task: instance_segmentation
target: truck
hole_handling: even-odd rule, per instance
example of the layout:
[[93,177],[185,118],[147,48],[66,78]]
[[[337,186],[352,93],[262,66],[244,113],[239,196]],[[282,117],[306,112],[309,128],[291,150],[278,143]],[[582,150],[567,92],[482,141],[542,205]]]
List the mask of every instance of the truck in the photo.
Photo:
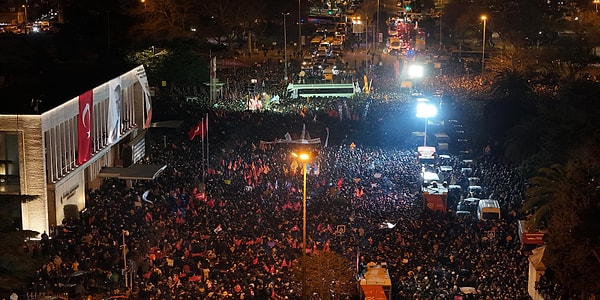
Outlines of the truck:
[[359,281],[361,290],[360,297],[361,300],[367,300],[392,299],[392,288],[391,279],[385,262],[378,264],[374,262],[369,262],[365,271],[360,274]]
[[519,238],[523,250],[526,255],[531,255],[533,250],[534,249],[544,244],[544,239],[545,231],[537,230],[530,230],[530,227],[528,225],[527,220],[518,220],[518,230]]

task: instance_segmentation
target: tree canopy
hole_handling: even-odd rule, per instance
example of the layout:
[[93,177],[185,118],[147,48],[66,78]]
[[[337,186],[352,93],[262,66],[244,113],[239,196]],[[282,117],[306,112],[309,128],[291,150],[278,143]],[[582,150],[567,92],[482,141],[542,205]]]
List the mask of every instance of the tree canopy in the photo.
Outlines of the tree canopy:
[[544,257],[544,264],[553,271],[556,277],[563,285],[587,295],[600,292],[600,258],[598,254],[600,250],[600,222],[596,216],[600,211],[600,160],[598,156],[600,152],[598,137],[594,136],[591,143],[585,144],[582,148],[572,153],[571,158],[563,165],[556,164],[551,167],[540,170],[540,175],[531,179],[532,187],[528,189],[528,199],[524,209],[535,205],[539,206],[534,215],[534,221],[538,223],[544,219],[548,220],[547,226],[548,232],[546,251]]
[[298,283],[303,282],[303,267],[306,266],[306,295],[318,295],[318,299],[330,300],[335,299],[343,299],[347,296],[357,296],[357,291],[355,277],[350,263],[342,256],[334,252],[325,252],[321,251],[306,256],[306,262],[301,261],[293,266],[293,271]]

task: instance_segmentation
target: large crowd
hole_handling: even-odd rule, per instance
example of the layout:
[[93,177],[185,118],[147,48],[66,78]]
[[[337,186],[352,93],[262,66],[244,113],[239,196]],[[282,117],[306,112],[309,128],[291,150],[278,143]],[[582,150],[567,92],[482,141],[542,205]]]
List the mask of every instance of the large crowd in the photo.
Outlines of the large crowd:
[[[409,97],[385,89],[385,76],[381,76],[378,89],[370,96],[380,103],[371,107],[372,122],[365,121],[350,128],[365,127],[351,134],[343,120],[307,104],[308,112],[297,109],[288,114],[210,110],[209,129],[210,154],[205,162],[202,155],[205,144],[188,138],[185,127],[169,135],[167,143],[162,137],[148,140],[152,148],[142,163],[167,165],[166,170],[154,181],[135,181],[130,187],[122,180],[105,179],[100,187],[87,191],[85,209],[78,220],[67,219],[43,237],[37,252],[49,258],[47,263],[39,269],[27,295],[58,293],[69,288],[74,299],[83,299],[90,295],[130,294],[134,299],[299,299],[300,281],[292,272],[305,248],[310,252],[335,252],[349,261],[357,275],[371,262],[387,264],[392,284],[392,299],[450,299],[461,294],[461,287],[471,287],[477,291],[472,299],[527,299],[528,261],[519,241],[516,221],[524,216],[519,212],[525,181],[517,172],[493,157],[476,157],[470,162],[452,154],[444,163],[453,167],[448,184],[462,184],[467,176],[479,177],[486,193],[499,201],[502,208],[502,220],[481,222],[475,218],[459,218],[452,212],[456,203],[448,203],[448,212],[431,211],[423,206],[421,167],[413,149],[404,146],[350,144],[353,138],[368,133],[380,119],[406,109]],[[261,145],[260,139],[272,140],[274,128],[293,131],[306,123],[333,131],[329,145],[320,144],[313,149],[313,159],[307,166],[307,245],[302,245],[302,226],[303,164],[293,159],[294,146],[289,144]],[[257,76],[277,77],[278,64],[266,62],[246,69],[224,70],[223,76],[246,78]],[[173,109],[187,116],[186,124],[194,124],[204,113],[194,109],[194,102]],[[343,108],[352,116],[362,109],[360,104]],[[322,104],[335,111],[342,100]],[[356,295],[349,293],[334,298],[355,299]],[[461,171],[466,165],[473,171],[469,175]],[[241,91],[244,86],[231,86]]]
[[[278,299],[297,297],[298,283],[290,271],[290,265],[296,263],[301,252],[302,164],[293,164],[286,146],[252,150],[251,144],[240,142],[238,147],[221,153],[213,164],[207,182],[207,198],[202,198],[198,190],[201,162],[197,159],[198,147],[184,138],[165,148],[157,143],[147,162],[168,164],[168,170],[153,182],[140,182],[129,189],[119,180],[108,180],[98,189],[89,191],[86,211],[82,216],[83,221],[72,230],[54,232],[41,251],[52,258],[39,272],[38,288],[58,288],[58,278],[78,270],[90,271],[78,284],[80,297],[92,291],[124,289],[122,242],[127,245],[126,261],[134,274],[129,286],[139,299]],[[318,160],[309,165],[308,195],[307,248],[316,251],[335,251],[351,261],[359,255],[361,265],[370,262],[387,262],[393,284],[393,299],[449,299],[462,285],[475,286],[483,299],[526,299],[527,263],[516,236],[516,212],[507,210],[519,202],[518,176],[494,163],[477,163],[474,172],[492,183],[507,183],[495,191],[503,205],[505,218],[497,224],[458,219],[451,213],[431,212],[421,206],[419,169],[413,151],[393,149],[336,146],[320,149]],[[396,224],[395,228],[381,228],[383,221]],[[336,197],[347,199],[348,203],[336,204]],[[343,234],[335,230],[340,224],[347,228]],[[488,239],[488,231],[495,231],[494,239]],[[459,169],[461,161],[456,159],[453,164]],[[463,176],[457,171],[455,181]],[[506,182],[507,178],[514,178],[515,182]]]

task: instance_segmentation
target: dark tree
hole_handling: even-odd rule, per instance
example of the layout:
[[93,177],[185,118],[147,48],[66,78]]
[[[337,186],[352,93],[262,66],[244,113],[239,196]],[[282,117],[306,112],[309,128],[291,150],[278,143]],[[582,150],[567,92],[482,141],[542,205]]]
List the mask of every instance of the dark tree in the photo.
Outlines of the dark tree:
[[548,235],[544,264],[553,271],[560,283],[572,290],[580,292],[583,300],[588,295],[600,293],[600,242],[598,234],[600,230],[600,221],[591,215],[600,211],[600,146],[600,141],[596,135],[580,149],[573,153],[570,159],[563,165],[555,165],[544,174],[545,182],[540,181],[539,193],[545,201],[542,207],[549,206]]
[[128,2],[123,5],[129,16],[133,17],[136,21],[135,26],[132,26],[129,35],[133,40],[147,44],[151,44],[172,41],[178,39],[187,39],[192,38],[196,35],[192,29],[200,23],[200,8],[196,1],[190,0],[143,0],[145,1]]
[[549,20],[547,17],[550,12],[550,8],[544,0],[529,0],[527,1],[496,1],[494,7],[494,11],[487,12],[490,24],[494,31],[499,33],[500,38],[506,43],[513,45],[519,48],[525,48],[535,46],[540,42],[540,32],[544,32],[548,26]]
[[[329,300],[334,299],[343,299],[347,296],[357,296],[357,286],[351,264],[340,255],[333,252],[319,252],[306,256],[306,295],[318,295],[319,299]],[[302,284],[303,272],[302,268],[305,266],[301,258],[298,264],[293,265],[293,272],[298,284]]]

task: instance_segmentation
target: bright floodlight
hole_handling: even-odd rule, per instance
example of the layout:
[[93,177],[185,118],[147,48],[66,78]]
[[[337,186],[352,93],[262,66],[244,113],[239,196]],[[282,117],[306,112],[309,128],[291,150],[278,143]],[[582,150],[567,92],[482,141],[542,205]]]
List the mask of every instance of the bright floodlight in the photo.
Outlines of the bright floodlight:
[[419,65],[410,65],[408,69],[408,74],[410,78],[422,78],[424,74],[424,71],[423,66]]
[[417,112],[416,116],[419,118],[429,118],[433,117],[437,115],[437,107],[434,105],[427,102],[419,102],[417,105]]

